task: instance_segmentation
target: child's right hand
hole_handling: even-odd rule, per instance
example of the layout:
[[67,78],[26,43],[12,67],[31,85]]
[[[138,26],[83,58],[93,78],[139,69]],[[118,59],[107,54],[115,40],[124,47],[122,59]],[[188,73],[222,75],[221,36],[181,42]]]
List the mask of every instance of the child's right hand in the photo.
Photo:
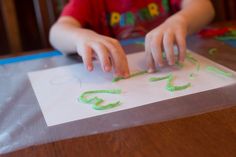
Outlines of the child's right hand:
[[93,59],[94,55],[97,55],[101,64],[101,66],[104,72],[110,72],[114,67],[115,76],[129,77],[129,71],[128,62],[125,53],[118,40],[105,36],[96,33],[96,32],[86,29],[82,28],[78,30],[78,36],[76,44],[76,48],[77,52],[82,58],[84,63],[87,70],[92,71],[94,67],[93,66]]

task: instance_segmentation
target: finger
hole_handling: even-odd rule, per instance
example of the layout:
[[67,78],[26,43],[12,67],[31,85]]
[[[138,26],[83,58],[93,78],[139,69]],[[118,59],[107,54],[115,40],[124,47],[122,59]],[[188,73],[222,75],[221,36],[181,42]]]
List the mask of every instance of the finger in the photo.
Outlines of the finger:
[[146,61],[148,69],[148,73],[154,73],[156,70],[155,62],[151,53],[146,53]]
[[174,46],[173,48],[174,44],[174,37],[173,33],[167,32],[164,34],[163,40],[163,44],[164,48],[167,58],[169,65],[174,65],[175,61],[174,52]]
[[107,48],[102,44],[104,43],[98,42],[94,43],[92,43],[91,46],[94,51],[97,55],[101,64],[101,66],[104,72],[110,72],[111,70],[111,63],[109,58],[109,54]]
[[161,47],[163,38],[162,34],[158,34],[160,35],[155,35],[155,38],[154,36],[151,42],[151,46],[152,56],[153,56],[156,63],[157,64],[161,67],[163,66],[163,62],[162,51],[162,45]]
[[177,33],[175,39],[176,37],[176,42],[178,47],[179,55],[179,60],[180,62],[184,62],[184,61],[186,54],[186,36],[185,34],[180,32],[181,33]]
[[151,52],[150,40],[151,36],[148,34],[147,36],[146,34],[145,41],[145,48],[146,58],[146,62],[149,74],[150,73],[151,73],[155,72],[156,68],[155,70],[155,62],[153,56]]
[[119,76],[128,77],[130,73],[129,71],[128,62],[126,55],[123,49],[118,41],[110,38],[109,40],[105,40],[104,43],[110,53],[111,58],[114,66],[115,74],[117,76]]
[[81,48],[77,48],[77,52],[79,53],[82,58],[83,62],[85,66],[88,71],[92,71],[93,70],[93,66],[92,59],[93,61],[92,57],[93,59],[93,53],[91,47],[85,45],[85,46]]

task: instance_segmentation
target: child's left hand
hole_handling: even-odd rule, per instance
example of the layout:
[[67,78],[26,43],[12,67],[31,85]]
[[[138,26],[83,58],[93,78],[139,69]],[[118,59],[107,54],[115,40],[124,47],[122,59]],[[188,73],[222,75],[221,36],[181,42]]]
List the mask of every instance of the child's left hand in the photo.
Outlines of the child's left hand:
[[165,52],[166,54],[167,60],[169,65],[175,65],[174,45],[177,45],[178,49],[178,55],[179,53],[178,60],[183,63],[185,56],[186,46],[187,24],[187,23],[183,17],[179,15],[174,15],[168,19],[162,24],[151,31],[146,35],[145,40],[145,48],[147,60],[148,72],[154,72],[156,68],[156,65],[163,66],[163,60],[162,53]]

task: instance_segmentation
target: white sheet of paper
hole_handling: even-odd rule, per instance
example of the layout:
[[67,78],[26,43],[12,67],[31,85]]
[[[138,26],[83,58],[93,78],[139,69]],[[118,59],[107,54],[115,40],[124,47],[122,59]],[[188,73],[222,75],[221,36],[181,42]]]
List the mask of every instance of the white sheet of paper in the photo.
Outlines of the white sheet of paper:
[[[68,122],[87,118],[105,114],[136,107],[173,98],[200,92],[218,88],[236,83],[235,72],[194,53],[190,52],[200,63],[201,69],[197,73],[196,66],[186,60],[183,68],[179,68],[176,66],[171,67],[167,66],[161,69],[156,74],[146,74],[117,82],[112,84],[112,74],[102,72],[100,65],[101,64],[95,63],[95,69],[92,73],[85,70],[83,63],[28,73],[29,77],[46,122],[48,126],[56,125]],[[97,96],[106,100],[105,104],[119,100],[123,103],[115,108],[101,111],[92,109],[92,105],[82,103],[78,101],[78,98],[82,92],[93,90],[98,90],[100,89],[121,89],[122,91],[121,95],[113,94],[100,94]],[[149,77],[159,77],[167,75],[171,73],[175,76],[174,83],[176,85],[181,85],[191,82],[191,87],[185,90],[173,92],[167,91],[165,88],[167,80],[155,82],[150,82]],[[131,73],[143,70],[145,69],[145,56],[143,52],[128,55],[129,66],[130,64]],[[234,74],[235,75],[231,78],[219,75],[205,70],[207,65],[212,65],[218,67]],[[194,73],[195,78],[190,80],[189,74]]]

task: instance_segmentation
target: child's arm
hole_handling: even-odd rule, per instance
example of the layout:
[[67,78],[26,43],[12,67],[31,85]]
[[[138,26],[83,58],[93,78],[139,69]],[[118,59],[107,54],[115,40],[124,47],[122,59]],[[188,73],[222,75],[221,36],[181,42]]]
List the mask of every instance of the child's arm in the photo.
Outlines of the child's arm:
[[94,31],[82,28],[78,21],[71,17],[61,17],[52,27],[50,31],[50,41],[53,46],[57,49],[66,54],[76,52],[81,56],[86,67],[89,71],[93,71],[93,65],[92,60],[95,52],[98,57],[100,61],[102,68],[105,72],[110,72],[113,66],[116,76],[121,76],[126,77],[129,75],[129,71],[127,59],[124,51],[118,41],[112,38],[95,33]]
[[163,66],[162,52],[165,51],[169,65],[173,65],[175,62],[173,46],[176,44],[178,46],[179,56],[179,61],[183,62],[185,57],[186,45],[186,37],[187,35],[197,31],[205,25],[210,22],[214,15],[214,10],[210,1],[211,0],[182,0],[181,10],[167,19],[163,24],[157,27],[151,31],[146,35],[145,42],[145,50],[147,54],[147,61],[148,71],[151,72],[155,71],[156,65]]

